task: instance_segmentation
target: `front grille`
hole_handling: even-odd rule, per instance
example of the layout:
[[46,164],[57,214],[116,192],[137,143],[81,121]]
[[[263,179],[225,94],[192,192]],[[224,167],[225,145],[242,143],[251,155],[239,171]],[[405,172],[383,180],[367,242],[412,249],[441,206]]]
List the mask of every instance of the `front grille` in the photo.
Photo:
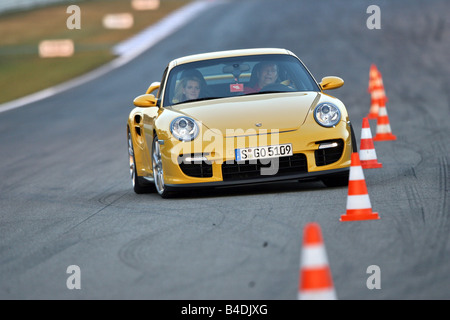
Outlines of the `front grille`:
[[[204,178],[209,178],[213,176],[212,165],[209,161],[200,161],[198,160],[194,161],[190,161],[186,160],[186,155],[184,156],[179,156],[178,162],[180,167],[180,168],[185,175],[193,177]],[[192,158],[195,155],[191,155]]]
[[248,179],[261,177],[280,176],[298,173],[303,173],[307,172],[307,162],[305,154],[295,154],[292,156],[278,158],[279,162],[278,171],[273,175],[261,175],[261,168],[269,168],[272,164],[266,160],[251,160],[228,163],[228,161],[222,164],[222,169],[223,181],[238,180]]
[[331,141],[325,141],[317,142],[317,143],[336,142],[337,146],[335,147],[323,149],[319,149],[315,151],[315,156],[316,166],[322,166],[334,163],[340,159],[342,155],[344,147],[344,143],[343,140],[333,140]]

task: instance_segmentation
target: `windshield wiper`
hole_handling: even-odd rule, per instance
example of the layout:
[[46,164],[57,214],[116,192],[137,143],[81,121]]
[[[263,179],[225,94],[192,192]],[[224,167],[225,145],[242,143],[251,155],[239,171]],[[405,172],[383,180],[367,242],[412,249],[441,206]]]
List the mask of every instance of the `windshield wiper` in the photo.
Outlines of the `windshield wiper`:
[[172,105],[175,105],[183,103],[188,103],[192,102],[203,101],[217,99],[224,98],[222,97],[202,97],[204,98],[193,99],[180,102],[175,103]]
[[244,96],[251,95],[263,94],[270,93],[276,93],[289,92],[293,92],[291,91],[286,91],[282,90],[284,91],[278,90],[270,90],[266,91],[253,92],[245,94],[244,95]]

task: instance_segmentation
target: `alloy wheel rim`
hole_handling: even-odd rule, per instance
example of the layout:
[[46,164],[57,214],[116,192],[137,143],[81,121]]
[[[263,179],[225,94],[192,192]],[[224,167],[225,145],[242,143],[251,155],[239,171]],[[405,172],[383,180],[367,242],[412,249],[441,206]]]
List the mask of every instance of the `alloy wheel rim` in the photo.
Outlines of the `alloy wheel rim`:
[[164,192],[164,186],[163,169],[161,156],[160,147],[157,137],[154,141],[153,146],[152,163],[153,161],[153,170],[155,185],[157,190],[160,194]]
[[131,136],[131,134],[129,131],[128,136],[128,145],[129,161],[130,171],[130,175],[132,182],[134,188],[135,185],[135,167],[134,154]]

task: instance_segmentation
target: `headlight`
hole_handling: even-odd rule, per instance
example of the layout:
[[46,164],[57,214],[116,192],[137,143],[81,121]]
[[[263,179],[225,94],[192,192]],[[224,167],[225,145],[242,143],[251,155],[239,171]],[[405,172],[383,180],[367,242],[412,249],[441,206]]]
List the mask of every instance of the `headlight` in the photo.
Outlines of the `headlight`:
[[341,114],[339,108],[334,105],[334,104],[326,102],[327,103],[322,103],[316,106],[314,110],[314,117],[317,123],[325,127],[332,127],[336,125],[340,120],[341,118]]
[[196,138],[199,132],[199,128],[195,121],[191,118],[182,116],[174,119],[171,123],[170,129],[173,136],[179,140],[187,142],[192,140]]

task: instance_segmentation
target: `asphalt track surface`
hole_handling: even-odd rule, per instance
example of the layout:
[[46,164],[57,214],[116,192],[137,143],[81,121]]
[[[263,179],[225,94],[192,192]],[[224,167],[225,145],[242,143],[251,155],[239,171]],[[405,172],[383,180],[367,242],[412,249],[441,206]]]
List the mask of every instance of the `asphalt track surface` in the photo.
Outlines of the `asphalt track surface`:
[[[450,147],[449,102],[450,67],[448,60],[450,33],[447,15],[450,10],[449,1],[247,1],[225,1],[205,12],[191,23],[129,63],[95,80],[49,98],[0,114],[0,299],[248,299],[289,300],[297,298],[299,266],[303,229],[306,223],[314,221],[320,224],[338,299],[450,299],[449,151]],[[326,188],[319,182],[293,182],[210,190],[162,200],[157,194],[137,195],[132,191],[127,158],[126,121],[134,97],[144,92],[151,81],[159,81],[164,67],[170,59],[192,53],[252,47],[280,47],[290,49],[301,58],[318,80],[327,75],[336,75],[345,79],[345,85],[332,93],[347,105],[359,140],[362,121],[370,109],[370,97],[367,91],[370,64],[375,63],[382,73],[388,99],[387,109],[392,130],[398,140],[375,142],[376,154],[384,168],[363,170],[373,210],[379,213],[380,220],[340,222],[339,217],[346,212],[347,188]],[[378,4],[381,10],[381,30],[369,30],[366,26],[367,6]],[[69,290],[66,285],[69,265],[78,265],[81,271],[81,289]],[[369,290],[367,268],[373,265],[380,267],[381,288]],[[371,120],[371,132],[375,135],[376,121]]]

